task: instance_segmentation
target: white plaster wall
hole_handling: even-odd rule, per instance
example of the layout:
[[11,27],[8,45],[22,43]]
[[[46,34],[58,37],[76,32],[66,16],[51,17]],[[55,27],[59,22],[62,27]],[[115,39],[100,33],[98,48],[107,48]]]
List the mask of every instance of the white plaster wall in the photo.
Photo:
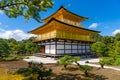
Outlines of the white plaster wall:
[[86,49],[90,49],[90,46],[86,46]]
[[57,50],[57,54],[64,54],[64,50]]
[[82,49],[85,49],[85,46],[82,46]]
[[45,48],[45,53],[49,53],[49,45],[46,45]]
[[77,49],[77,45],[72,45],[72,49]]
[[57,45],[57,49],[64,49],[64,45]]
[[86,52],[90,52],[90,50],[86,50]]
[[71,54],[72,53],[71,50],[65,50],[65,54]]
[[54,50],[56,49],[55,46],[56,45],[51,45],[50,48],[51,48],[50,51],[51,54],[55,54],[56,51]]
[[71,49],[71,45],[65,45],[65,49]]
[[85,51],[87,50],[82,50],[83,53],[87,52]]
[[77,50],[72,50],[72,54],[73,53],[77,54],[78,53]]
[[78,49],[81,49],[81,45],[78,45]]
[[78,50],[79,53],[82,53],[82,50]]

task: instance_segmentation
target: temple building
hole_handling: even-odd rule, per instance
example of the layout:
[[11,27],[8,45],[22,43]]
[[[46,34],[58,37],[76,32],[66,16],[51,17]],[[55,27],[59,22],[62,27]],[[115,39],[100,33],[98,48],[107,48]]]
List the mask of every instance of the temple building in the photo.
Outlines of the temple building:
[[38,35],[38,36],[35,42],[39,44],[37,45],[40,45],[40,53],[47,56],[55,56],[72,55],[89,55],[91,53],[90,48],[90,43],[91,45],[94,41],[94,40],[90,38],[90,35],[99,33],[99,31],[95,31],[87,29],[86,29],[79,23],[81,22],[88,19],[88,18],[80,16],[71,12],[65,8],[64,7],[60,7],[55,13],[48,17],[42,20],[47,23],[45,23],[45,24],[29,32],[29,33],[33,34]]

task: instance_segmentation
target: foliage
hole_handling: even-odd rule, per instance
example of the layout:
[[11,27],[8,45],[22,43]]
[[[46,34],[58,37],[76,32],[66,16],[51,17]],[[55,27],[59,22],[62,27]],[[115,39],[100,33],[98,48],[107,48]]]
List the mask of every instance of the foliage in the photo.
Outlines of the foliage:
[[2,58],[6,61],[11,61],[16,60],[16,56],[11,55],[5,58]]
[[91,46],[91,50],[94,52],[97,52],[98,54],[98,56],[106,56],[108,54],[105,54],[107,49],[105,44],[101,42],[95,42],[97,43],[93,43]]
[[57,63],[65,66],[63,67],[66,69],[68,68],[66,67],[74,62],[78,65],[80,64],[76,62],[79,61],[80,61],[80,57],[74,56],[76,57],[68,56],[70,55],[66,55],[62,57],[58,60],[58,62]]
[[8,44],[11,49],[10,52],[13,53],[14,53],[14,52],[16,49],[18,44],[16,40],[12,38],[10,39],[8,39],[8,43],[10,44]]
[[101,65],[101,69],[102,67],[103,69],[105,64],[110,65],[112,65],[114,63],[114,59],[111,57],[105,57],[107,58],[103,58],[103,59],[99,61],[99,64]]
[[120,65],[120,58],[117,58],[114,63],[116,65]]
[[107,57],[102,59],[105,61],[105,64],[110,65],[111,65],[115,62],[114,61],[113,57]]
[[72,58],[72,62],[75,62],[78,66],[81,65],[77,62],[80,61],[80,57],[76,56]]
[[37,52],[39,50],[39,46],[34,43],[30,41],[27,41],[26,44],[25,48],[27,53],[31,53],[30,54],[33,52]]
[[89,71],[93,70],[91,69],[93,68],[87,65],[80,65],[79,68],[80,70],[84,71],[85,76],[88,77],[89,77]]
[[6,40],[0,38],[0,57],[7,57],[10,53],[10,48]]
[[115,36],[115,40],[118,41],[120,41],[120,33],[117,33]]
[[19,16],[22,16],[27,20],[31,18],[33,18],[39,22],[40,22],[40,16],[39,12],[42,11],[46,11],[48,7],[49,8],[50,8],[54,5],[53,4],[52,0],[0,0],[0,10],[2,10],[7,16],[11,18],[15,18]]
[[105,63],[106,64],[104,60],[100,60],[99,63],[101,66],[101,68],[104,68]]
[[20,74],[23,74],[25,76],[30,76],[29,79],[30,80],[43,80],[48,79],[46,78],[52,74],[52,70],[50,69],[46,69],[43,65],[43,63],[38,63],[30,62],[27,64],[29,64],[28,68],[22,68],[18,70],[19,75]]
[[18,42],[18,44],[16,48],[16,50],[18,53],[22,52],[20,53],[25,53],[26,51],[25,46],[27,45],[22,41],[20,42]]
[[93,34],[89,36],[91,37],[90,38],[98,42],[102,40],[102,36],[99,34]]
[[62,57],[58,60],[58,62],[57,63],[65,66],[64,67],[66,70],[67,66],[68,65],[69,65],[73,63],[72,59],[71,61],[72,57],[70,56],[66,55]]
[[13,61],[22,59],[26,56],[22,55],[10,54],[10,55],[1,59],[3,62],[3,60],[6,61]]
[[116,41],[113,45],[113,47],[112,45],[109,49],[109,56],[114,58],[114,61],[118,56],[119,54],[120,56],[120,41]]
[[114,37],[110,36],[103,36],[101,42],[107,45],[113,44],[114,42]]
[[28,39],[29,40],[17,41],[16,40],[12,38],[7,40],[5,39],[1,39],[0,37],[0,61],[5,60],[7,61],[12,60],[17,60],[22,59],[25,57],[23,56],[32,55],[30,54],[38,52],[40,48],[39,45],[38,45],[34,43],[30,40]]

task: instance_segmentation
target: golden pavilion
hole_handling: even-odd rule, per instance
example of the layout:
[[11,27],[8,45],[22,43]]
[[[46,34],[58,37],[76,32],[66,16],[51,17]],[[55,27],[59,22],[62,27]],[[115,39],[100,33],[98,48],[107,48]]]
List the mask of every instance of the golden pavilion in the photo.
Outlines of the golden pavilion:
[[90,38],[90,35],[99,33],[99,31],[95,31],[87,29],[86,29],[79,23],[81,22],[88,19],[88,18],[80,16],[71,12],[65,8],[64,7],[60,7],[55,13],[48,17],[42,20],[47,23],[45,23],[45,24],[29,32],[29,33],[33,34],[38,35],[38,36],[35,42],[39,44],[37,45],[40,45],[40,53],[47,56],[55,56],[72,55],[78,55],[80,56],[85,55],[89,55],[91,53],[90,48],[90,44],[91,44],[95,41]]

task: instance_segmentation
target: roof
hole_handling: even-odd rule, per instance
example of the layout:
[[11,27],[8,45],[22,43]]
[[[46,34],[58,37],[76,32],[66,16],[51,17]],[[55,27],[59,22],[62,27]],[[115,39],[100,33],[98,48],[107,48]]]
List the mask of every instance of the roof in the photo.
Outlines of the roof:
[[43,21],[47,22],[46,21],[46,20],[49,21],[51,17],[52,19],[53,17],[53,16],[57,14],[59,11],[63,9],[65,11],[81,19],[83,19],[79,21],[83,21],[89,18],[85,17],[84,17],[76,14],[66,9],[65,7],[61,6],[57,11],[48,17],[42,20]]
[[70,26],[70,27],[79,29],[88,31],[93,32],[99,33],[100,31],[91,30],[89,29],[83,28],[73,25],[60,21],[54,18],[51,18],[47,23],[31,31],[29,31],[29,33],[33,33],[34,35],[34,31],[38,30],[46,26],[47,25],[48,25],[53,21],[59,22],[59,23]]

